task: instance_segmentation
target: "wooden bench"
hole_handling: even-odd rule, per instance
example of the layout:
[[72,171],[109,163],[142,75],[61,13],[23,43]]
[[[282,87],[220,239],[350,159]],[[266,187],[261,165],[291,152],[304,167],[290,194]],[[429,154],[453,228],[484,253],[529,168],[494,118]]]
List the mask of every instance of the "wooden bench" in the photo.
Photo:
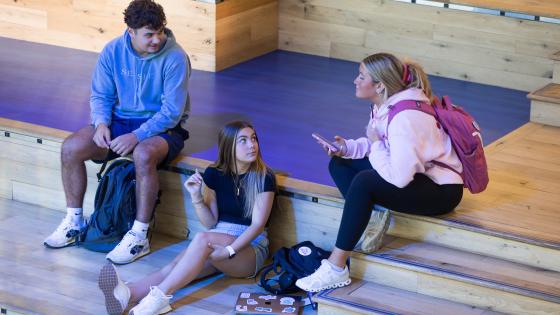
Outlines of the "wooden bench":
[[[466,195],[455,213],[442,217],[423,217],[394,213],[385,248],[372,255],[354,253],[352,259],[352,276],[369,282],[365,289],[377,286],[389,286],[387,295],[398,291],[405,296],[411,292],[422,293],[417,303],[430,303],[430,297],[467,305],[512,313],[535,312],[554,313],[560,311],[560,291],[549,282],[560,278],[560,244],[557,233],[551,232],[557,220],[555,212],[560,186],[556,184],[560,171],[552,165],[550,170],[539,172],[544,162],[560,154],[553,150],[560,145],[560,129],[531,123],[486,147],[492,179],[487,192],[476,196]],[[59,210],[65,208],[60,175],[60,146],[68,132],[0,118],[0,196]],[[281,208],[274,212],[269,233],[272,250],[306,240],[328,249],[332,248],[337,234],[343,201],[334,187],[301,181],[278,175],[280,195],[277,199]],[[196,168],[203,170],[210,162],[189,157],[181,156],[159,174],[163,193],[162,204],[158,205],[156,231],[185,239],[204,229],[197,219],[188,196],[183,187],[184,179]],[[93,193],[97,182],[95,174],[100,166],[87,162],[89,188],[86,194],[86,212],[91,213]],[[344,298],[324,295],[318,300],[329,305],[323,309],[336,308],[337,314],[343,314],[350,308]],[[512,157],[526,153],[527,139],[534,141],[531,156],[536,154],[542,162],[536,166],[529,156],[517,159],[512,169]],[[525,203],[540,210],[544,214],[535,219],[536,214],[522,217]],[[527,222],[540,226],[538,230],[522,232],[521,224]],[[505,276],[494,266],[506,266],[512,276]],[[538,145],[542,143],[558,144],[552,148]],[[507,221],[497,225],[502,212]],[[456,257],[464,257],[464,264],[458,264]],[[541,183],[535,180],[534,176],[544,176]],[[464,306],[453,304],[450,308],[463,308]],[[367,307],[361,311],[371,312]],[[519,289],[527,284],[531,287]]]
[[[494,217],[508,211],[497,203],[493,186],[499,188],[502,181],[507,182],[511,179],[494,172],[490,174],[500,179],[492,181],[488,192],[475,196],[466,193],[463,202],[453,214],[437,218],[394,213],[389,234],[398,237],[428,241],[460,249],[470,249],[473,243],[484,241],[485,245],[476,250],[480,253],[511,259],[545,268],[560,268],[552,259],[545,247],[560,246],[560,242],[543,230],[529,233],[507,223],[498,223],[508,218],[487,220],[485,212]],[[0,169],[3,175],[0,179],[0,196],[6,198],[64,211],[65,202],[60,175],[60,148],[63,140],[70,132],[0,118],[0,162]],[[333,246],[338,228],[343,200],[336,188],[277,175],[280,192],[278,200],[279,209],[273,213],[270,236],[273,249],[309,239],[322,247],[329,248]],[[156,231],[175,237],[185,239],[204,229],[197,218],[188,195],[182,184],[194,169],[202,170],[211,162],[191,157],[180,156],[164,170],[160,171],[160,186],[163,191],[162,202],[158,207],[156,218]],[[487,147],[487,154],[493,154],[513,145],[517,139],[530,134],[538,134],[543,127],[536,125],[528,125]],[[89,161],[86,165],[88,176],[88,188],[85,198],[85,211],[88,215],[93,209],[93,198],[97,184],[96,173],[100,166]],[[526,255],[527,251],[532,252],[530,260]],[[538,261],[533,261],[532,257],[539,257]],[[523,250],[514,254],[516,248]],[[507,243],[508,250],[502,250]]]

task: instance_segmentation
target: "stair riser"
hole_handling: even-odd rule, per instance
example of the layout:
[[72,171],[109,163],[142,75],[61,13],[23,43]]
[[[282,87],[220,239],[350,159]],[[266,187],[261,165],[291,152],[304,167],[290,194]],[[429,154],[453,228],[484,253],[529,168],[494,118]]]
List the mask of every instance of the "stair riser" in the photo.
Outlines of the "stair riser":
[[560,250],[556,250],[548,248],[475,232],[462,229],[452,226],[445,226],[440,224],[397,215],[393,215],[393,222],[389,234],[394,236],[427,242],[465,251],[498,258],[531,266],[560,272]]
[[540,123],[547,125],[555,126],[560,127],[560,104],[551,103],[542,101],[532,100],[531,102],[531,106],[530,121]]
[[484,287],[479,285],[463,282],[456,279],[444,278],[440,276],[403,268],[398,266],[384,264],[376,261],[367,261],[353,258],[351,266],[351,275],[357,278],[418,293],[478,307],[491,309],[495,311],[514,314],[560,314],[560,304],[545,301],[493,288]]
[[319,303],[318,311],[318,315],[350,315],[373,314],[377,314],[386,315],[382,313],[378,313],[370,311],[354,309],[350,309],[341,305],[328,305],[324,303],[320,302],[322,303]]

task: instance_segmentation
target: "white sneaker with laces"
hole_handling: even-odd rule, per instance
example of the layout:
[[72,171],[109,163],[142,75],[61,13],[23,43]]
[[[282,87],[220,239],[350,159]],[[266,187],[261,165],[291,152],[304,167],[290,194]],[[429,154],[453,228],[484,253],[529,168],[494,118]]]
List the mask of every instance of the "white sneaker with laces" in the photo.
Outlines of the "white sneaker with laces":
[[390,224],[391,218],[390,210],[384,209],[379,210],[374,210],[371,217],[368,225],[363,235],[363,241],[356,246],[358,250],[368,254],[377,251],[382,245],[383,239]]
[[333,269],[330,264],[326,259],[323,259],[319,268],[312,274],[306,277],[300,279],[296,281],[296,286],[300,288],[305,291],[312,292],[317,292],[333,288],[342,287],[350,284],[351,280],[349,276],[349,272],[347,266],[345,266],[344,270],[340,272]]
[[126,264],[131,262],[143,256],[148,254],[150,251],[149,243],[147,238],[143,239],[139,238],[133,230],[129,230],[122,239],[119,243],[112,251],[107,254],[106,258],[115,264]]
[[172,297],[171,295],[166,295],[156,286],[152,286],[149,293],[136,306],[130,310],[129,315],[157,315],[166,313],[172,310],[169,303]]
[[126,285],[119,277],[117,272],[113,264],[107,263],[101,269],[98,280],[98,284],[104,295],[105,299],[106,310],[109,315],[122,315],[127,306],[131,296],[130,290]]
[[61,248],[72,245],[77,241],[81,233],[87,225],[83,219],[79,223],[75,223],[72,219],[66,216],[59,225],[54,232],[49,235],[44,241],[44,246],[51,248]]

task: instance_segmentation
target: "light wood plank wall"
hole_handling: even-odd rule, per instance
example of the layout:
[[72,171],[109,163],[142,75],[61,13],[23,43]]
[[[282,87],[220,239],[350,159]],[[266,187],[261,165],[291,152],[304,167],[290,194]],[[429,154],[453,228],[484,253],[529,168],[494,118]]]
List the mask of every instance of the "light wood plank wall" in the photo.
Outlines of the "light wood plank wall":
[[455,4],[479,7],[499,10],[517,12],[532,15],[559,18],[560,16],[560,2],[556,0],[432,0],[434,1],[451,4]]
[[[218,71],[227,67],[277,49],[278,8],[277,0],[227,0],[218,4],[205,3],[193,0],[161,0],[157,2],[164,7],[168,21],[168,26],[174,33],[182,47],[189,53],[194,69]],[[90,51],[99,52],[108,41],[122,34],[125,29],[122,13],[128,4],[129,0],[8,0],[0,0],[0,36]]]
[[368,54],[385,51],[420,62],[430,74],[528,91],[537,89],[551,82],[553,69],[552,54],[560,50],[560,25],[541,22],[405,3],[391,0],[281,0],[280,4],[279,33],[279,49],[360,62]]

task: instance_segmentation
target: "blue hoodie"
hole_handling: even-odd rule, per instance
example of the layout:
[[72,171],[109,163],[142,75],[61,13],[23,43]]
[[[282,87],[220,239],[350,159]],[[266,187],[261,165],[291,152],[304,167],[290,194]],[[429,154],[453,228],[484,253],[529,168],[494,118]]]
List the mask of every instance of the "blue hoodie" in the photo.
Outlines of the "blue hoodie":
[[92,84],[90,102],[92,124],[96,127],[102,123],[110,126],[112,115],[124,118],[150,118],[133,132],[140,141],[163,132],[174,127],[180,122],[183,127],[190,110],[190,99],[188,91],[188,82],[191,72],[191,67],[189,57],[177,43],[170,29],[165,29],[167,39],[164,46],[156,53],[142,57],[132,48],[130,36],[126,30],[124,35],[113,40],[105,46],[98,59],[92,78]]

